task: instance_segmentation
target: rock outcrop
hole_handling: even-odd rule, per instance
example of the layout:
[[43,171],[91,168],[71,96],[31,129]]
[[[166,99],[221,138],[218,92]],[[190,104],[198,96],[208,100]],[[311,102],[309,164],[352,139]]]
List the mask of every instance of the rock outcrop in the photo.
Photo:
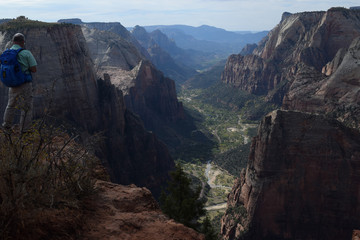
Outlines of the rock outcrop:
[[174,81],[167,78],[148,61],[141,61],[131,72],[132,76],[136,77],[129,79],[130,81],[125,84],[122,82],[113,82],[113,84],[123,91],[125,102],[127,107],[139,115],[148,129],[154,130],[160,128],[159,124],[173,122],[184,118],[184,111],[181,102],[178,102],[177,99]]
[[87,209],[84,217],[86,220],[84,230],[82,235],[79,239],[93,240],[102,239],[113,239],[132,240],[136,239],[161,240],[175,239],[182,240],[204,240],[205,237],[193,230],[171,220],[162,213],[149,190],[143,188],[139,188],[133,185],[128,186],[118,185],[102,181],[97,181],[97,187],[99,191],[99,196],[95,199],[88,199],[86,206]]
[[[99,30],[95,28],[90,28],[82,26],[82,31],[87,42],[89,51],[94,62],[96,71],[98,76],[103,76],[104,72],[105,73],[111,74],[113,69],[114,70],[120,69],[129,71],[135,67],[141,60],[146,59],[138,50],[132,43],[121,37],[118,34],[107,31]],[[111,78],[115,78],[116,74],[112,74]]]
[[360,213],[360,131],[345,127],[340,122],[323,116],[298,112],[277,110],[267,115],[262,121],[258,130],[258,135],[253,140],[247,168],[235,184],[233,189],[229,196],[227,214],[223,217],[221,231],[224,239],[237,239],[241,236],[245,239],[351,239],[353,229],[359,229],[360,222],[358,217]]
[[90,29],[85,27],[81,27],[90,49],[90,53],[95,63],[97,75],[102,78],[104,74],[108,75],[112,84],[122,91],[125,99],[125,104],[127,108],[140,116],[144,123],[146,129],[158,133],[167,131],[163,129],[169,124],[184,118],[184,111],[181,103],[177,101],[177,96],[174,81],[164,76],[162,72],[156,69],[154,65],[145,59],[132,44],[114,33],[98,30],[94,28]]
[[291,86],[283,101],[283,109],[294,109],[307,112],[311,112],[327,114],[340,120],[351,126],[360,128],[360,39],[358,36],[352,43],[347,50],[340,49],[334,59],[326,66],[324,70],[329,77],[324,78],[320,76],[313,77],[306,73],[304,74],[298,73],[294,82]]
[[244,56],[252,54],[252,53],[255,49],[257,46],[257,44],[253,43],[254,44],[249,44],[245,45],[245,46],[240,53],[240,55]]
[[124,184],[133,184],[148,187],[157,198],[160,194],[161,188],[165,184],[168,179],[168,171],[174,168],[174,163],[165,145],[157,139],[155,135],[145,130],[142,120],[132,112],[127,109],[122,91],[112,84],[107,74],[104,79],[98,80],[99,98],[102,119],[104,126],[103,130],[107,138],[105,138],[102,147],[103,158],[107,159],[106,163],[111,177],[114,182]]
[[[276,103],[281,104],[284,97],[290,89],[299,84],[298,78],[307,75],[308,81],[317,81],[327,76],[321,74],[324,67],[324,73],[330,74],[341,60],[342,54],[338,52],[348,48],[353,40],[360,35],[360,11],[341,8],[333,8],[325,12],[309,12],[293,14],[285,13],[280,23],[259,43],[257,48],[251,54],[246,56],[234,55],[230,56],[222,76],[222,81],[254,94],[267,95],[267,99]],[[310,79],[314,76],[314,80]]]
[[[159,194],[162,185],[166,184],[168,177],[168,172],[175,165],[164,144],[158,141],[155,135],[146,131],[140,119],[128,110],[125,105],[122,92],[114,87],[109,80],[102,79],[98,80],[94,68],[94,64],[85,39],[80,26],[65,24],[50,24],[38,22],[26,21],[26,28],[21,28],[21,22],[13,25],[10,21],[7,30],[0,33],[0,48],[3,49],[9,45],[13,34],[18,31],[23,32],[27,40],[26,45],[28,49],[32,51],[38,63],[38,71],[34,76],[34,112],[37,117],[43,117],[45,112],[60,121],[67,121],[82,132],[82,137],[86,140],[87,136],[101,132],[103,136],[99,143],[98,154],[109,171],[113,182],[128,184],[132,183],[149,188],[155,195]],[[2,86],[0,90],[3,97],[0,100],[0,110],[4,110],[7,103],[7,89]]]

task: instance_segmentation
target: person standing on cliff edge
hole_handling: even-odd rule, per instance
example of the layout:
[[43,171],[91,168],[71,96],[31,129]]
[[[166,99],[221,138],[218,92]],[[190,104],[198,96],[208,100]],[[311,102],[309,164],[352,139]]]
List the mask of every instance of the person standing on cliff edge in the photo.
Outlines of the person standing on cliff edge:
[[[2,125],[5,130],[10,130],[13,125],[15,114],[18,109],[22,110],[21,111],[20,122],[20,128],[21,132],[26,132],[31,127],[33,106],[33,88],[31,79],[18,86],[9,88],[8,103],[5,111]],[[33,55],[29,50],[25,50],[25,36],[21,33],[16,33],[13,37],[12,41],[13,45],[10,49],[17,50],[21,48],[24,49],[18,53],[17,58],[23,72],[31,77],[31,73],[35,73],[37,70],[37,63]]]

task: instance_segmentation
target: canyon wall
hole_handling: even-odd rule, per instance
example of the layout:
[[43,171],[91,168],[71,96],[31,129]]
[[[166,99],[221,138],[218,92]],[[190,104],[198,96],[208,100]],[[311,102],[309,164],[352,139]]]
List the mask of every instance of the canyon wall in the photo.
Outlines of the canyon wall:
[[243,170],[229,195],[226,213],[222,219],[222,239],[351,239],[353,230],[360,228],[358,217],[360,209],[359,195],[360,145],[360,11],[341,8],[333,8],[325,12],[309,12],[293,14],[285,13],[281,21],[249,56],[233,55],[229,57],[222,79],[226,83],[255,94],[267,95],[267,101],[277,102],[283,110],[277,110],[264,117],[258,130],[258,135],[253,139],[247,168]]
[[90,53],[95,62],[97,76],[102,78],[105,73],[110,77],[110,82],[123,92],[126,107],[135,113],[139,115],[144,122],[145,128],[156,133],[165,131],[163,127],[170,123],[184,118],[184,111],[181,103],[177,101],[177,96],[174,81],[164,76],[162,72],[158,70],[130,43],[118,35],[111,32],[103,31],[94,28],[90,29],[83,26],[82,30],[90,49]]
[[294,109],[307,112],[321,113],[336,118],[350,126],[360,128],[360,37],[356,37],[347,49],[340,49],[335,57],[323,70],[328,76],[324,78],[311,78],[307,73],[301,72],[297,73],[295,82],[290,86],[289,90],[284,99],[283,104],[283,109]]
[[[173,168],[174,163],[165,146],[153,134],[146,131],[140,119],[128,110],[123,99],[123,93],[110,83],[108,77],[99,79],[94,68],[94,62],[89,51],[88,46],[80,26],[69,24],[50,24],[25,20],[25,22],[8,23],[6,30],[0,32],[0,48],[10,47],[12,35],[17,32],[22,32],[26,37],[26,46],[34,55],[38,63],[38,72],[34,74],[34,111],[36,117],[41,117],[45,114],[50,115],[59,121],[67,122],[81,132],[81,136],[85,140],[90,136],[97,133],[101,133],[103,138],[99,145],[98,155],[102,158],[104,164],[108,169],[113,181],[118,183],[127,184],[133,183],[142,186],[146,186],[157,195],[160,191],[161,186],[165,184],[168,178],[168,171]],[[2,86],[0,87],[1,95],[0,108],[3,112],[6,106],[8,89]]]
[[299,85],[310,84],[318,82],[325,79],[335,69],[331,66],[338,65],[341,60],[341,53],[347,50],[354,39],[360,35],[360,11],[341,8],[332,8],[325,12],[308,12],[292,14],[284,13],[281,21],[258,45],[251,54],[245,56],[239,55],[232,55],[229,58],[222,76],[222,81],[249,92],[260,95],[267,95],[267,100],[281,105],[285,96],[288,94],[292,95],[297,93],[294,89],[298,90]]
[[228,209],[222,220],[222,233],[223,239],[237,239],[241,236],[245,239],[351,239],[352,231],[360,226],[359,216],[360,208],[360,134],[358,130],[345,127],[338,121],[323,116],[292,111],[277,110],[267,115],[262,121],[258,130],[258,135],[253,139],[247,167],[242,173],[240,179],[235,183],[228,200]]

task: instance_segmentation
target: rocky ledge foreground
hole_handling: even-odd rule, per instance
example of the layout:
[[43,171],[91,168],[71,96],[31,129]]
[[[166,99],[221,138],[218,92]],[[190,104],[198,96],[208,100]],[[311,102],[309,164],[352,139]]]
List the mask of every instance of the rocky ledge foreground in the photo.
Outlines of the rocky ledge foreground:
[[80,239],[87,240],[108,240],[112,239],[131,240],[204,240],[204,236],[189,228],[170,219],[163,214],[159,208],[151,193],[148,189],[136,187],[135,185],[124,186],[104,181],[97,181],[96,186],[99,194],[94,198],[87,201],[85,205],[86,209],[84,217],[85,221],[85,227],[83,235]]

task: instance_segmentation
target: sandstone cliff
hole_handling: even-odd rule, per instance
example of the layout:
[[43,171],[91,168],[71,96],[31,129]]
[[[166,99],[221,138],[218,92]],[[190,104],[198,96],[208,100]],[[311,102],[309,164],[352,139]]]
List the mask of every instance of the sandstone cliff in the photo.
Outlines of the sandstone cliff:
[[271,113],[264,118],[259,127],[258,136],[253,139],[247,169],[242,173],[241,178],[235,185],[229,196],[227,213],[222,220],[222,230],[223,239],[238,239],[241,235],[246,239],[351,239],[352,231],[359,228],[360,201],[359,197],[360,181],[360,131],[345,127],[340,122],[322,116],[298,112],[277,110]]
[[358,219],[359,209],[359,193],[360,135],[359,131],[360,123],[360,64],[360,11],[340,8],[334,8],[324,12],[313,12],[293,14],[285,13],[281,21],[258,46],[251,54],[246,56],[236,55],[231,56],[223,74],[223,81],[255,94],[266,94],[268,101],[277,102],[283,109],[296,111],[276,111],[266,116],[259,127],[258,134],[253,140],[247,168],[242,173],[229,196],[227,212],[222,220],[222,230],[223,239],[298,239],[351,239],[353,230],[360,227]]
[[311,76],[308,73],[300,72],[296,75],[296,79],[289,89],[284,99],[283,104],[283,109],[294,109],[309,112],[323,113],[336,118],[351,126],[360,128],[360,39],[358,36],[346,50],[340,49],[332,62],[326,65],[324,69],[329,77]]
[[318,81],[326,77],[322,73],[323,67],[331,67],[327,64],[337,58],[337,63],[332,63],[337,65],[341,58],[341,54],[337,55],[338,51],[342,49],[347,49],[355,38],[360,35],[360,11],[341,8],[333,8],[325,12],[309,12],[293,14],[285,13],[280,23],[259,43],[257,48],[248,56],[234,55],[230,56],[222,76],[222,81],[254,94],[268,95],[268,100],[281,104],[284,97],[291,87],[299,84],[298,78],[307,75],[308,82]]
[[[97,30],[99,29],[86,27],[82,26],[82,31],[87,42],[88,46],[91,56],[94,61],[96,71],[98,76],[103,76],[104,72],[108,73],[112,73],[112,69],[130,70],[136,66],[142,59],[146,59],[138,50],[132,43],[121,37],[117,34],[107,31]],[[117,76],[111,75],[112,79]]]
[[146,129],[153,131],[157,134],[164,136],[168,130],[166,129],[169,124],[184,119],[184,111],[181,103],[177,101],[177,96],[174,81],[164,76],[162,72],[156,69],[153,64],[146,60],[137,50],[133,45],[118,35],[105,31],[83,27],[82,30],[90,49],[90,53],[94,60],[98,77],[103,78],[104,73],[110,77],[110,82],[123,92],[126,108],[139,115],[143,121]]
[[174,163],[165,145],[157,139],[155,135],[145,130],[142,120],[132,112],[127,110],[122,91],[115,87],[110,81],[109,76],[105,74],[104,79],[98,80],[100,110],[102,119],[104,126],[103,130],[107,137],[102,146],[102,152],[103,158],[107,159],[106,164],[109,170],[110,175],[115,182],[123,184],[135,184],[139,186],[145,186],[150,189],[156,197],[160,194],[161,188],[166,182],[168,178],[168,172],[174,167]]
[[[104,141],[99,143],[99,149],[98,153],[102,158],[104,164],[108,169],[113,181],[126,184],[132,183],[147,187],[157,194],[168,178],[168,171],[175,165],[165,146],[157,140],[155,136],[145,130],[140,120],[126,108],[122,93],[113,86],[110,81],[98,80],[94,68],[94,64],[85,39],[80,26],[65,24],[50,24],[28,21],[25,28],[21,28],[22,23],[11,24],[6,26],[6,31],[0,31],[0,48],[4,49],[15,32],[23,32],[27,38],[26,47],[32,51],[38,63],[38,71],[34,76],[34,96],[35,116],[42,117],[46,108],[47,113],[59,120],[69,122],[81,131],[85,141],[88,135],[100,132],[104,135]],[[1,86],[0,89],[2,96],[0,103],[2,113],[6,106],[8,89]]]
[[182,105],[182,103],[177,101],[175,86],[174,81],[167,78],[148,61],[141,61],[131,72],[135,77],[125,84],[122,82],[113,82],[115,86],[116,86],[124,92],[124,98],[127,107],[139,115],[144,122],[146,127],[153,130],[160,128],[159,123],[167,123],[176,121],[176,120],[184,118],[184,111]]
[[70,23],[80,25],[87,28],[101,30],[99,31],[111,32],[119,36],[126,41],[127,41],[137,48],[138,51],[149,60],[150,57],[147,52],[139,43],[122,24],[118,22],[84,22],[80,19],[62,19],[57,22],[64,23]]

